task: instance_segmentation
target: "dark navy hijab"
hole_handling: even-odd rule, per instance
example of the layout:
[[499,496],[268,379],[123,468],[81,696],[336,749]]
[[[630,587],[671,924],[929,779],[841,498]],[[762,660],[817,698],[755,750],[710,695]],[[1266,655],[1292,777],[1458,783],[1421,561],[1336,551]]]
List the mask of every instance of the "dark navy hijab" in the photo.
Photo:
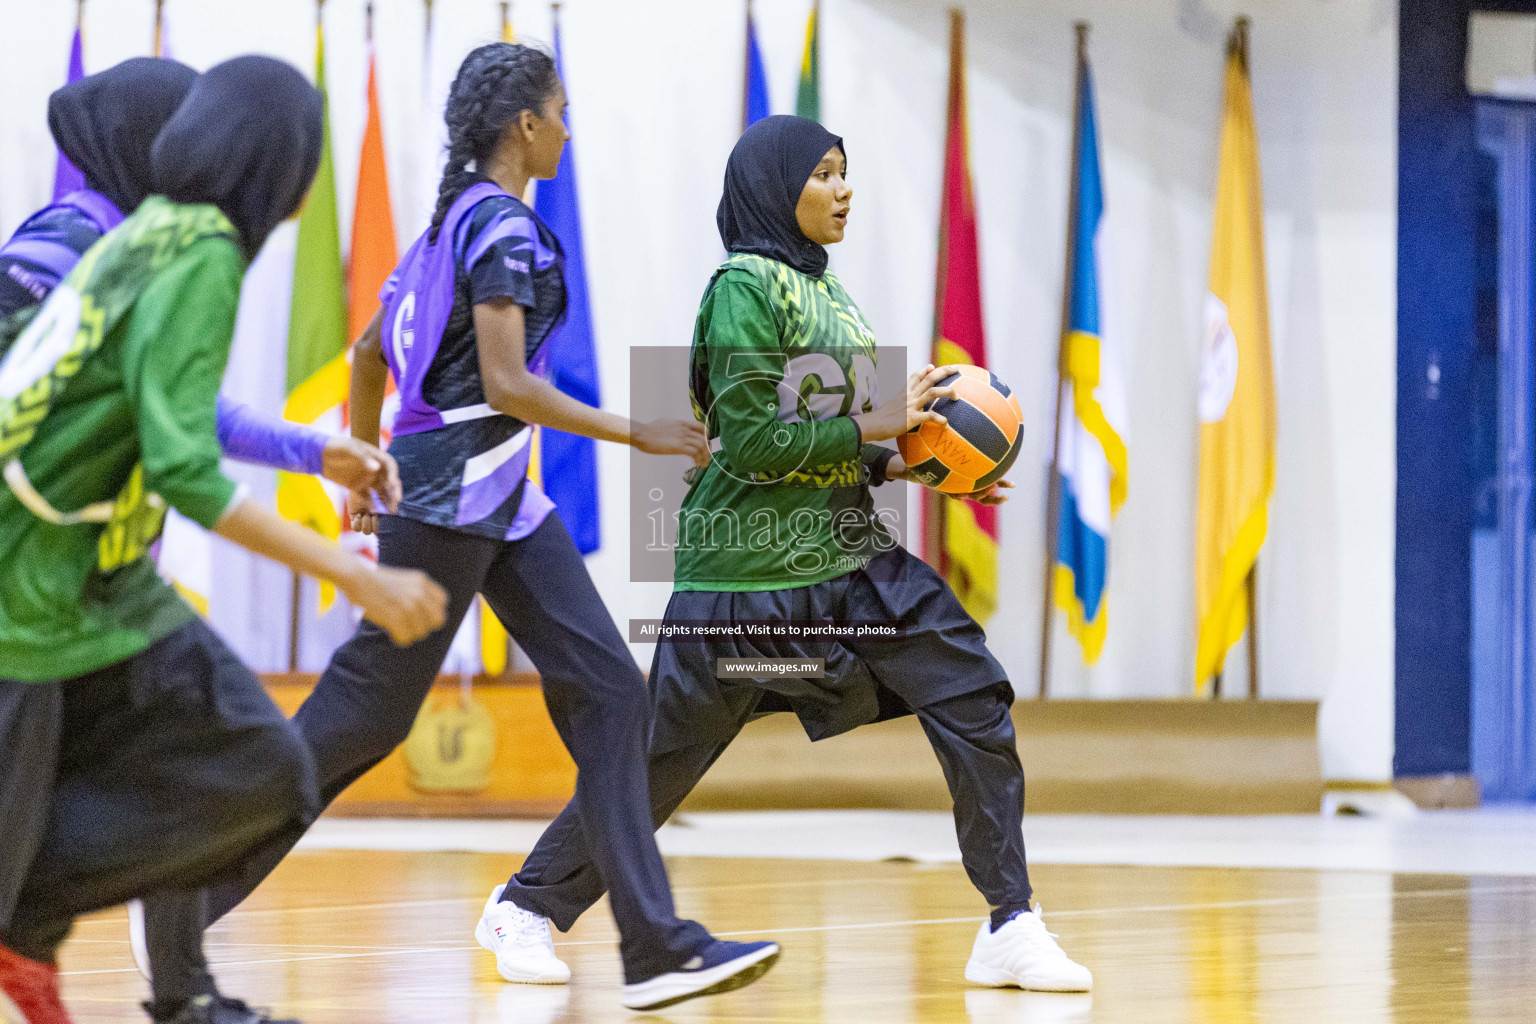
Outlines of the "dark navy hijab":
[[193,69],[174,61],[143,57],[129,59],[107,70],[77,80],[53,92],[48,101],[48,126],[59,148],[82,173],[89,188],[103,195],[124,215],[131,214],[151,191],[150,151],[158,134],[179,108],[198,75]]
[[757,121],[744,132],[733,149],[726,168],[723,194],[717,213],[717,224],[722,241],[729,252],[751,253],[775,259],[813,277],[820,277],[829,262],[825,248],[807,238],[797,223],[796,209],[806,181],[829,149],[843,146],[843,140],[824,129],[818,122],[789,115],[773,115]]
[[315,176],[321,154],[323,98],[293,66],[270,57],[241,56],[215,66],[198,78],[181,107],[156,138],[151,155],[155,191],[179,203],[205,203],[217,206],[237,229],[246,259],[253,259],[274,227],[299,209]]

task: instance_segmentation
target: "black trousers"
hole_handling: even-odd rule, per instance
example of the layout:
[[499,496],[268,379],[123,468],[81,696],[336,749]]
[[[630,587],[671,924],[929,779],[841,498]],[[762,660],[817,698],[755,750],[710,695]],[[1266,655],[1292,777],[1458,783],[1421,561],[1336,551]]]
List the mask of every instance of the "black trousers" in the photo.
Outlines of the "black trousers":
[[[1031,896],[1022,832],[1024,781],[1009,710],[1013,696],[1009,683],[1000,683],[913,709],[941,763],[954,803],[954,813],[963,863],[969,878],[993,908],[993,922],[1000,924],[1016,911],[1027,910]],[[603,878],[593,859],[602,842],[593,844],[587,823],[582,807],[568,803],[509,882],[503,898],[550,918],[564,931],[604,893]],[[731,729],[702,731],[696,742],[676,744],[652,754],[649,767],[653,825],[660,828],[753,715],[761,694],[742,700],[745,690],[734,687],[728,702],[736,718]]]
[[[313,764],[307,747],[255,678],[204,623],[197,621],[182,627],[132,658],[84,676],[49,685],[0,680],[0,941],[22,956],[50,963],[77,915],[112,906],[171,885],[196,884],[212,878],[281,828],[304,826],[318,811]],[[194,922],[194,941],[200,941],[200,922]]]
[[[316,759],[322,801],[328,803],[404,741],[441,668],[454,635],[476,592],[481,594],[541,673],[545,701],[554,724],[579,769],[574,802],[604,840],[593,852],[594,868],[605,880],[620,933],[626,981],[640,981],[682,965],[709,940],[702,925],[677,918],[667,877],[653,834],[645,769],[649,703],[645,681],[593,584],[582,559],[557,516],[551,515],[531,536],[509,543],[393,516],[380,518],[380,564],[424,570],[449,592],[446,626],[410,647],[398,648],[381,629],[366,620],[340,649],[293,720]],[[275,837],[209,887],[206,909],[214,921],[242,901],[295,845],[305,828],[296,826]],[[184,933],[173,921],[195,912],[183,893],[145,901],[150,935]],[[151,945],[158,996],[160,971],[186,971],[184,959],[162,964]]]

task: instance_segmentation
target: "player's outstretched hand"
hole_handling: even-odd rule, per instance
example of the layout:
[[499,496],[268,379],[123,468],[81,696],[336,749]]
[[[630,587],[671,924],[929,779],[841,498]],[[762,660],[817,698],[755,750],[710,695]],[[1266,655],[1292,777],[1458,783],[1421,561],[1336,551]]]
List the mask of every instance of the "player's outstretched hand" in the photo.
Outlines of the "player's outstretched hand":
[[[402,491],[397,463],[388,453],[375,446],[347,435],[334,435],[327,440],[323,450],[322,476],[345,487],[350,491],[375,494],[389,512],[396,512]],[[349,502],[349,509],[373,509],[370,501],[359,503]]]
[[702,425],[696,421],[670,420],[657,420],[633,426],[630,442],[637,448],[648,453],[664,455],[677,454],[688,455],[698,467],[707,465],[710,460],[707,435]]
[[363,582],[354,588],[357,592],[347,594],[349,600],[363,608],[365,616],[387,631],[398,646],[406,646],[423,638],[444,624],[447,595],[445,591],[427,575],[419,571],[380,567],[363,575]]
[[995,506],[1006,502],[1010,496],[1001,491],[1013,489],[1014,485],[1010,480],[1002,479],[986,488],[966,494],[948,495],[953,498],[973,500],[984,506]]
[[947,365],[935,367],[930,364],[909,376],[902,391],[881,404],[874,412],[860,414],[853,417],[860,428],[863,441],[870,442],[892,439],[926,423],[946,424],[945,416],[924,407],[938,398],[953,397],[953,388],[937,386],[937,382],[957,371],[955,367]]

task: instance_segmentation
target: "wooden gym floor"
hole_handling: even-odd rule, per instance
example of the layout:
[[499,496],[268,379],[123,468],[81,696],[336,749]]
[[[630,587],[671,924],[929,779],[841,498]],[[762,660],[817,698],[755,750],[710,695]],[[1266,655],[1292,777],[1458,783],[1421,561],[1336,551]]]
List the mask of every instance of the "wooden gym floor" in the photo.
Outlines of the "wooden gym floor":
[[[970,988],[962,970],[983,909],[959,865],[687,858],[669,860],[680,909],[724,935],[778,938],[785,950],[777,969],[752,988],[639,1018],[618,1005],[619,968],[612,922],[603,904],[556,942],[575,972],[568,989],[504,985],[470,934],[485,897],[519,858],[484,854],[324,851],[298,853],[242,908],[210,932],[208,947],[227,991],[317,1024],[543,1024],[632,1020],[764,1024],[828,1022],[1007,1024],[1297,1022],[1462,1024],[1536,1021],[1536,879],[1367,872],[1045,865],[1033,871],[1037,894],[1065,948],[1095,971],[1097,988],[1090,998]],[[83,920],[64,951],[65,995],[77,1024],[142,1021],[143,985],[131,966],[121,910]]]

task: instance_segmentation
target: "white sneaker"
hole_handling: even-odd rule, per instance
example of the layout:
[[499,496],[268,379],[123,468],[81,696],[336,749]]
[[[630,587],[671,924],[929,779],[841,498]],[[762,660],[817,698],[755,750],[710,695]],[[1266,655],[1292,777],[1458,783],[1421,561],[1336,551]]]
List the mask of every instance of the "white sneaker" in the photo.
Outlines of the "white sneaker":
[[136,969],[146,981],[152,981],[149,952],[147,944],[146,921],[144,905],[141,900],[130,900],[127,905],[130,948]]
[[1087,968],[1070,960],[1043,924],[1042,909],[1037,905],[1032,912],[1017,914],[995,932],[990,929],[990,922],[982,922],[965,973],[966,979],[974,983],[995,987],[1014,986],[1029,990],[1059,992],[1086,992],[1092,988],[1092,974]]
[[493,890],[474,933],[480,945],[495,955],[500,975],[509,982],[545,985],[563,985],[569,982],[571,972],[568,966],[556,956],[549,919],[501,900],[505,885],[499,885]]

